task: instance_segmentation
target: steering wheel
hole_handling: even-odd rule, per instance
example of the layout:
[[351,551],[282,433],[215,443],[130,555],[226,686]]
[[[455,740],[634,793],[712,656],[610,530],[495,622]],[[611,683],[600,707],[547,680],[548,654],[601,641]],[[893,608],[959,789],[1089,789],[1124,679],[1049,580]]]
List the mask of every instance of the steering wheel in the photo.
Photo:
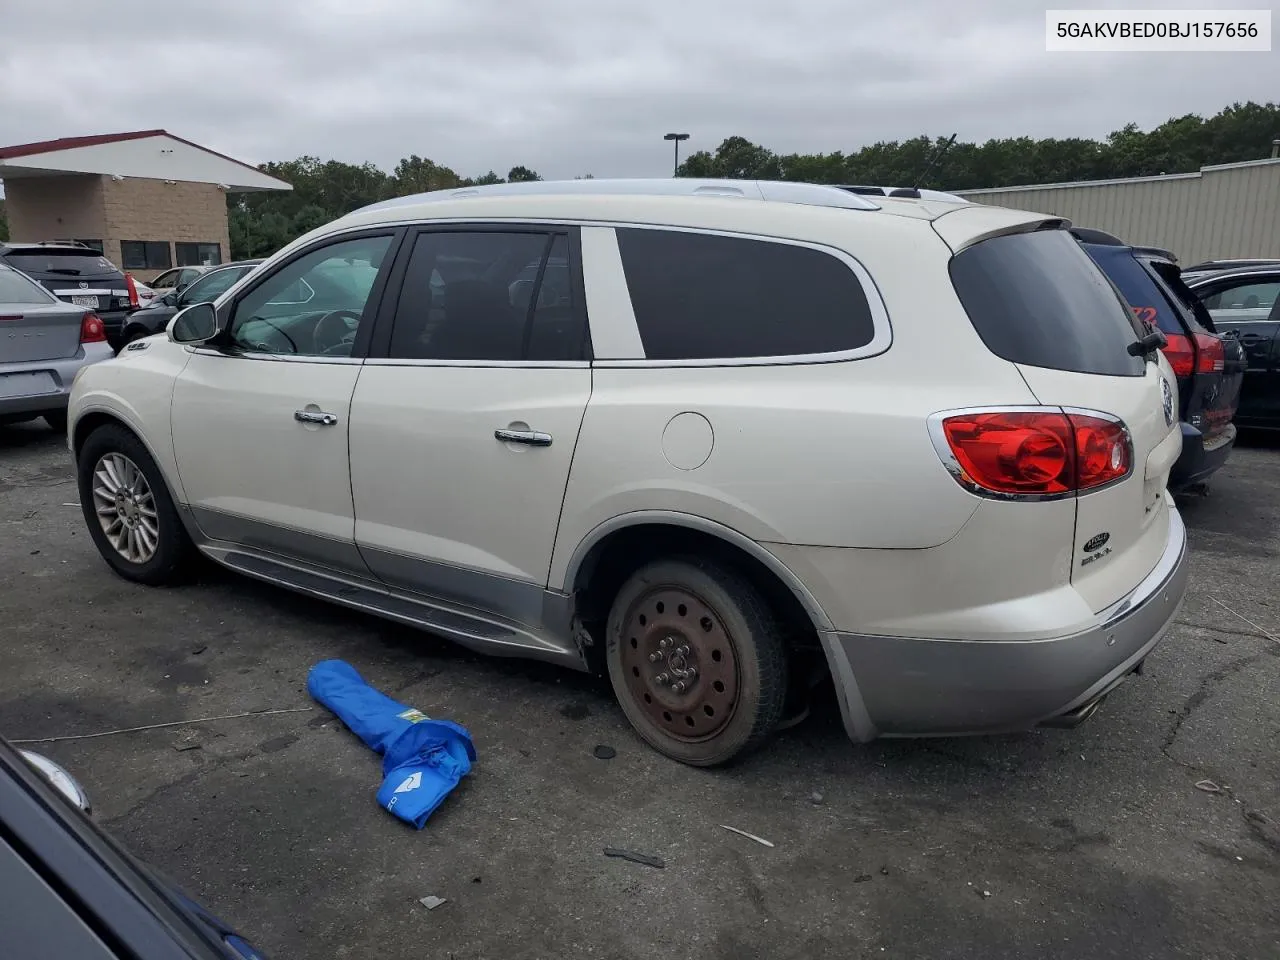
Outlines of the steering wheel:
[[361,319],[361,313],[352,310],[338,309],[327,313],[318,320],[314,329],[313,336],[317,347],[324,355],[348,355],[355,339],[358,325]]

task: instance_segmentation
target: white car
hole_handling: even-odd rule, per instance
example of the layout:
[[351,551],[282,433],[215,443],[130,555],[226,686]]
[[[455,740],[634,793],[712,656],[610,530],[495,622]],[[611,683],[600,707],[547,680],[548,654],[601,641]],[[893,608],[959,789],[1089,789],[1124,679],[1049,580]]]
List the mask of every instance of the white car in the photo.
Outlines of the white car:
[[634,729],[660,751],[689,764],[716,765],[765,739],[801,698],[815,661],[829,671],[852,739],[1015,730],[1079,722],[1150,654],[1176,612],[1187,581],[1185,530],[1164,485],[1181,448],[1174,379],[1151,338],[1057,218],[981,205],[862,196],[813,184],[674,180],[511,184],[403,198],[355,212],[290,244],[212,303],[192,305],[172,319],[166,337],[142,340],[82,374],[73,391],[70,434],[86,522],[105,560],[125,578],[167,584],[196,549],[232,570],[446,636],[478,650],[606,671]]

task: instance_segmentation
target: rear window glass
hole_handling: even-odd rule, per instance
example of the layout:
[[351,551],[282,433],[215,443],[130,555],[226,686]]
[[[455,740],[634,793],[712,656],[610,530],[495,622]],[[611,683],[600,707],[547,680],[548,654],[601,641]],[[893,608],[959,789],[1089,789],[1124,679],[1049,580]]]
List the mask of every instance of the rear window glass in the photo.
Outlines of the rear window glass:
[[0,310],[6,304],[49,304],[53,298],[40,286],[33,281],[18,273],[0,266]]
[[629,228],[617,230],[618,245],[641,340],[648,359],[721,359],[799,356],[848,351],[872,342],[875,326],[867,298],[855,273],[837,257],[811,248],[762,240],[679,231]]
[[21,249],[6,254],[5,259],[11,266],[28,274],[41,275],[83,277],[119,274],[117,268],[106,258],[92,251]]
[[1084,249],[1113,282],[1141,320],[1156,327],[1167,334],[1186,334],[1185,328],[1173,311],[1173,307],[1155,280],[1134,257],[1127,248],[1084,244]]
[[951,260],[950,273],[955,290],[978,334],[993,354],[1016,363],[1059,370],[1113,376],[1142,376],[1146,367],[1143,358],[1130,356],[1126,348],[1139,337],[1135,319],[1114,288],[1067,230],[1046,230],[991,238],[965,250]]

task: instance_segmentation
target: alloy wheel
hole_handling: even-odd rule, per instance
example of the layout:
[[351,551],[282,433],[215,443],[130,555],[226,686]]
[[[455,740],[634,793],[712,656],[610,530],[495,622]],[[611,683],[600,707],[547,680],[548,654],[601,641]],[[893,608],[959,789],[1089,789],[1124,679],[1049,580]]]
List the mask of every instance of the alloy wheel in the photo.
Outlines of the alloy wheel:
[[159,545],[160,531],[154,496],[144,474],[130,458],[117,452],[102,455],[95,466],[92,486],[94,509],[106,538],[120,555],[131,563],[144,564],[154,556]]

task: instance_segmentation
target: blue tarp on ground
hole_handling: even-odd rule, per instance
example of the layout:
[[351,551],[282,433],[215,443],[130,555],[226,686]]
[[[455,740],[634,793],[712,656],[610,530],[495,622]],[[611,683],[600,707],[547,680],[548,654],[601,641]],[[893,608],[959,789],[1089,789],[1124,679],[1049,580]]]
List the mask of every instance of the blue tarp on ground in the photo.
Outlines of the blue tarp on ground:
[[420,829],[434,811],[470,769],[477,756],[468,730],[452,721],[430,719],[417,710],[395,701],[367,684],[351,665],[341,660],[327,660],[313,667],[306,683],[311,696],[335,714],[372,749],[383,755],[383,782],[377,794],[377,802],[394,815]]

